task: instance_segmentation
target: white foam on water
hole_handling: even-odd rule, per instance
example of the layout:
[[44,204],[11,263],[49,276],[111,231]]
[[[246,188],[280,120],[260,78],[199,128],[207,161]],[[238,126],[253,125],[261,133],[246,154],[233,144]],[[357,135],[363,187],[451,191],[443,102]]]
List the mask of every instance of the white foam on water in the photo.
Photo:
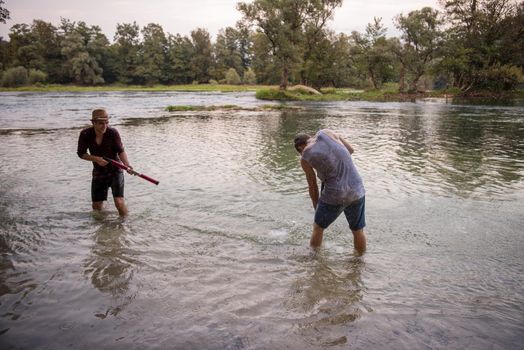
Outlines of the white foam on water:
[[287,238],[289,234],[285,229],[273,229],[268,232],[268,236],[272,238],[281,239]]

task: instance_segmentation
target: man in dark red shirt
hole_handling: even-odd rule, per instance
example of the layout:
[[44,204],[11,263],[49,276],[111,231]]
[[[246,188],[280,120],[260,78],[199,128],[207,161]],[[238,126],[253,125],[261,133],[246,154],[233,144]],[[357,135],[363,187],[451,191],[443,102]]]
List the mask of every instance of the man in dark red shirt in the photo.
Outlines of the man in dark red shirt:
[[85,160],[93,162],[92,181],[91,187],[92,207],[95,211],[103,209],[103,202],[107,200],[108,189],[111,188],[115,205],[118,211],[121,216],[127,216],[128,210],[124,198],[124,176],[122,170],[110,164],[102,158],[105,156],[112,159],[119,160],[123,163],[131,168],[119,134],[117,130],[108,126],[109,121],[109,117],[107,113],[104,109],[95,109],[92,113],[92,122],[93,126],[82,130],[79,137],[78,144],[77,153],[79,157]]

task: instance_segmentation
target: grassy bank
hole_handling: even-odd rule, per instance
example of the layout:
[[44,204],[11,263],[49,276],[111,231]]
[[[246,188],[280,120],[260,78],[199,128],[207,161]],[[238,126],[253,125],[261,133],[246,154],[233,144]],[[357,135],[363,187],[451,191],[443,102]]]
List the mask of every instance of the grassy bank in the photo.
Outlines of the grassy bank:
[[256,95],[258,99],[272,101],[375,101],[382,102],[413,101],[417,99],[432,98],[442,98],[451,99],[458,98],[466,100],[498,100],[520,98],[524,98],[524,91],[520,90],[501,93],[494,93],[488,91],[462,96],[457,89],[427,91],[423,93],[399,93],[398,88],[396,84],[388,84],[384,88],[376,90],[357,90],[345,88],[337,89],[333,88],[321,89],[321,94],[315,94],[299,89],[294,91],[286,90],[280,90],[277,88],[264,88],[257,90]]
[[66,85],[59,85],[52,84],[48,85],[40,85],[26,86],[14,88],[0,88],[0,91],[8,92],[13,91],[55,92],[63,92],[116,91],[176,91],[199,92],[232,92],[255,91],[262,88],[271,88],[271,86],[251,85],[225,85],[219,84],[215,85],[211,84],[198,84],[176,85],[161,85],[147,86],[125,85],[112,85],[90,86]]
[[408,94],[400,94],[394,89],[388,88],[377,90],[357,90],[344,88],[340,89],[329,88],[320,90],[321,94],[313,94],[301,90],[291,91],[287,90],[283,91],[276,88],[266,88],[257,90],[256,97],[263,100],[294,101],[383,101],[405,101],[419,98],[434,97],[450,97],[455,94],[448,91],[430,92],[426,93]]
[[[378,90],[359,90],[348,88],[326,88],[320,90],[321,94],[315,94],[303,89],[288,90],[282,91],[275,86],[259,85],[233,85],[211,84],[163,85],[146,86],[128,85],[111,85],[93,86],[61,85],[55,84],[45,85],[41,84],[14,88],[0,88],[0,92],[63,92],[130,91],[170,91],[193,92],[256,92],[257,99],[272,101],[396,101],[411,101],[424,98],[446,98],[450,99],[457,98],[467,101],[484,100],[496,100],[520,98],[524,98],[524,91],[520,90],[502,93],[480,92],[466,96],[461,96],[458,90],[440,90],[414,94],[398,93],[398,84],[391,83]],[[222,106],[217,106],[221,109],[227,109]]]

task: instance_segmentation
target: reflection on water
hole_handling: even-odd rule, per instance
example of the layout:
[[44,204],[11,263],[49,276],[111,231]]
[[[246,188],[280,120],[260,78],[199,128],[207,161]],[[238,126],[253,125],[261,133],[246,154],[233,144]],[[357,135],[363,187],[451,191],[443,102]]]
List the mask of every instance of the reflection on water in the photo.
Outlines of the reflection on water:
[[[0,101],[10,112],[1,116],[0,157],[0,343],[7,348],[66,348],[78,343],[80,348],[220,348],[229,349],[410,348],[515,348],[524,341],[522,276],[524,257],[524,106],[463,106],[441,103],[381,103],[359,102],[303,103],[300,111],[230,111],[166,113],[164,107],[171,104],[232,104],[252,106],[258,103],[251,94],[94,93],[58,94],[13,94]],[[313,133],[324,127],[338,131],[355,147],[354,159],[366,185],[368,251],[362,259],[353,256],[352,236],[344,219],[336,221],[325,233],[323,252],[313,258],[306,254],[313,216],[306,181],[291,141],[297,132]],[[126,177],[126,195],[131,215],[122,222],[111,204],[102,216],[91,215],[89,187],[91,165],[75,155],[78,134],[92,106],[109,105],[133,165],[160,179],[158,188],[134,177]]]
[[498,114],[485,116],[476,116],[470,117],[459,112],[443,114],[437,127],[438,138],[436,141],[439,147],[436,151],[441,151],[443,153],[437,168],[446,183],[453,184],[458,190],[466,192],[473,192],[480,187],[486,187],[491,191],[503,187],[511,188],[515,182],[519,182],[522,178],[523,173],[522,162],[524,158],[524,151],[520,143],[524,138],[524,130],[518,120]]
[[[18,268],[19,265],[32,265],[32,260],[31,256],[42,244],[43,231],[36,222],[26,215],[21,217],[20,216],[23,212],[16,208],[16,203],[26,203],[26,200],[17,193],[12,193],[6,188],[0,186],[0,298],[4,297],[12,303],[10,310],[1,316],[13,320],[17,320],[24,307],[22,303],[26,296],[37,287],[37,283],[27,271]],[[0,325],[0,334],[8,331]]]
[[363,312],[362,300],[364,296],[365,287],[362,281],[361,274],[364,264],[363,260],[359,258],[350,258],[344,257],[337,260],[331,260],[321,255],[317,255],[316,259],[306,267],[305,276],[296,277],[291,285],[291,289],[284,305],[290,312],[303,315],[301,319],[297,321],[298,332],[310,345],[329,346],[343,345],[348,343],[347,327],[359,318]]
[[[117,305],[113,305],[103,314],[96,314],[96,316],[103,319],[109,315],[116,316],[133,300],[134,296],[128,293],[133,276],[135,266],[138,264],[133,255],[136,254],[130,249],[129,244],[126,238],[126,228],[123,220],[112,221],[103,217],[99,218],[102,222],[94,234],[94,243],[91,249],[91,254],[84,260],[84,274],[89,277],[93,286],[101,292],[110,294],[115,301]],[[100,215],[98,212],[94,215]]]

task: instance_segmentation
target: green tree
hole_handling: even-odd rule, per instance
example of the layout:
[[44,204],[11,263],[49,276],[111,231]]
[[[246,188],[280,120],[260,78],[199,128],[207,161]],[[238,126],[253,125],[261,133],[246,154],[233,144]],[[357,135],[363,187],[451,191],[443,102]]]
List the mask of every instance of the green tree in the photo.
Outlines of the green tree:
[[34,64],[26,67],[41,70],[47,74],[47,80],[54,82],[63,82],[67,80],[67,75],[63,68],[64,57],[61,52],[61,38],[58,32],[58,29],[50,23],[40,20],[34,20],[31,28],[31,32],[34,42],[34,48],[36,52],[37,59],[38,64]]
[[137,76],[138,58],[138,54],[140,50],[140,43],[139,36],[140,32],[139,27],[135,22],[131,23],[117,24],[116,31],[114,37],[114,43],[113,47],[115,51],[117,66],[116,70],[117,74],[117,80],[126,84],[138,83],[139,81]]
[[[507,73],[513,71],[510,66],[522,66],[522,48],[524,29],[524,23],[522,19],[522,9],[524,5],[511,0],[455,0],[451,1],[440,1],[444,9],[445,18],[449,26],[444,54],[444,64],[440,66],[451,76],[453,85],[460,88],[465,92],[486,88],[490,83],[485,79],[493,79],[498,73],[500,79],[505,79],[504,77]],[[497,83],[496,86],[503,86]]]
[[8,66],[10,61],[9,56],[9,42],[5,41],[1,36],[0,38],[0,71],[5,70],[7,66]]
[[358,72],[356,70],[351,52],[350,38],[345,33],[339,33],[332,43],[332,48],[334,60],[332,67],[332,85],[335,87],[341,87],[354,86],[358,85],[358,81],[355,78]]
[[248,68],[248,69],[244,71],[244,76],[243,74],[242,82],[245,84],[253,85],[257,83],[257,78],[255,72],[250,68]]
[[219,31],[215,44],[213,45],[214,59],[214,65],[212,75],[217,80],[225,79],[224,78],[228,69],[232,68],[237,72],[241,73],[242,75],[244,70],[241,49],[240,51],[239,32],[234,28],[228,27]]
[[252,57],[251,66],[256,74],[258,81],[267,84],[279,84],[281,77],[280,68],[276,58],[272,51],[272,46],[266,35],[261,32],[253,32],[251,38],[252,44]]
[[308,49],[307,55],[304,55],[304,63],[300,70],[300,82],[305,85],[310,85],[318,89],[334,81],[334,67],[335,63],[338,59],[335,53],[333,42],[334,34],[322,31],[322,39],[319,35],[315,40],[316,44]]
[[242,62],[243,71],[247,70],[251,66],[252,56],[252,46],[253,44],[251,39],[252,31],[243,23],[240,20],[236,25],[237,41],[238,49]]
[[88,85],[105,83],[102,76],[103,71],[94,57],[90,55],[86,49],[85,51],[83,40],[80,34],[76,33],[70,33],[64,40],[62,51],[64,55],[68,58],[69,73],[74,82],[80,84],[84,84]]
[[500,42],[500,51],[499,51],[501,62],[504,64],[511,64],[519,67],[523,70],[524,66],[524,1],[521,1],[519,4],[512,8],[510,14],[501,21],[505,22],[501,26],[504,28]]
[[251,3],[239,3],[236,8],[241,12],[246,23],[256,26],[257,30],[265,35],[271,45],[271,51],[275,58],[275,62],[281,70],[280,89],[286,89],[292,71],[297,69],[303,61],[305,52],[307,52],[306,44],[306,27],[311,39],[315,29],[319,31],[323,29],[328,19],[332,17],[335,8],[342,4],[342,0],[256,0]]
[[209,33],[206,29],[199,28],[191,32],[191,39],[193,46],[193,56],[190,64],[195,80],[201,83],[206,83],[211,79],[210,72],[213,64],[212,51],[212,46]]
[[28,73],[28,79],[30,84],[43,83],[47,82],[48,76],[45,72],[39,70],[31,69]]
[[[405,17],[402,13],[395,18],[396,27],[401,31],[402,44],[396,46],[395,52],[400,60],[402,65],[403,71],[409,76],[409,84],[408,91],[413,92],[417,91],[417,86],[420,79],[429,69],[442,43],[443,35],[441,28],[442,22],[438,17],[438,11],[429,7],[425,7],[420,10],[412,11]],[[402,92],[404,85],[402,82],[400,88]],[[403,79],[404,75],[400,78]]]
[[32,36],[31,31],[29,25],[25,24],[15,24],[10,28],[9,39],[9,45],[8,54],[9,60],[12,66],[21,66],[25,67],[31,64],[31,60],[32,61],[36,59],[36,55],[33,54],[33,50],[28,50],[27,47],[33,46],[34,39]]
[[24,24],[17,24],[11,27],[9,36],[10,40],[7,44],[3,53],[3,66],[22,66],[28,69],[40,70],[46,73],[52,81],[56,81],[61,82],[63,75],[62,67],[63,59],[61,52],[60,38],[55,27],[51,24],[40,20],[34,20],[31,26]]
[[4,3],[4,1],[2,0],[0,0],[0,23],[6,23],[6,20],[9,19],[10,19],[10,13],[7,9],[2,6]]
[[140,56],[140,61],[137,71],[137,75],[141,77],[142,81],[147,84],[166,83],[169,79],[167,72],[167,38],[161,26],[157,24],[151,23],[142,29],[143,41],[139,56]]
[[318,89],[327,86],[335,87],[359,85],[359,80],[356,79],[357,75],[351,52],[350,37],[342,33],[336,34],[331,31],[325,31],[325,38],[316,44],[304,66],[303,72],[308,84]]
[[[342,1],[334,1],[321,3],[317,2],[313,2],[312,10],[309,16],[310,18],[305,21],[303,29],[304,31],[303,55],[302,59],[303,65],[300,71],[300,80],[301,84],[308,85],[304,67],[308,64],[314,54],[318,57],[318,48],[321,43],[326,43],[326,38],[331,34],[327,32],[326,27],[328,20],[332,19],[336,8],[342,5]],[[326,80],[330,80],[328,77]]]
[[168,58],[170,70],[170,77],[171,81],[177,84],[187,84],[193,82],[194,76],[191,67],[191,60],[194,53],[194,49],[190,39],[186,36],[183,37],[178,34],[174,36],[170,35],[168,39]]
[[237,85],[241,83],[241,79],[239,75],[235,69],[230,67],[226,73],[225,78],[227,84]]
[[20,86],[27,85],[28,81],[28,72],[26,68],[21,66],[9,68],[2,74],[1,85],[5,87],[16,87]]
[[364,36],[357,32],[352,32],[352,40],[354,44],[352,48],[352,54],[355,60],[355,64],[359,67],[361,71],[366,73],[367,78],[374,89],[380,88],[384,81],[394,78],[395,70],[394,66],[395,58],[392,52],[391,45],[391,41],[386,38],[386,33],[387,29],[381,24],[381,18],[374,18],[374,22],[367,25]]
[[101,64],[104,54],[104,50],[106,50],[109,44],[107,39],[98,26],[87,26],[85,22],[79,22],[77,24],[66,19],[62,19],[61,28],[64,33],[64,37],[61,43],[62,48],[61,51],[66,59],[65,65],[70,77],[75,83],[91,85],[92,84],[104,84],[103,71]]
[[441,49],[441,57],[434,68],[434,74],[442,79],[445,83],[447,87],[452,86],[464,89],[469,85],[471,80],[470,69],[470,50],[465,47],[462,42],[451,30],[447,30],[444,35],[445,35]]

